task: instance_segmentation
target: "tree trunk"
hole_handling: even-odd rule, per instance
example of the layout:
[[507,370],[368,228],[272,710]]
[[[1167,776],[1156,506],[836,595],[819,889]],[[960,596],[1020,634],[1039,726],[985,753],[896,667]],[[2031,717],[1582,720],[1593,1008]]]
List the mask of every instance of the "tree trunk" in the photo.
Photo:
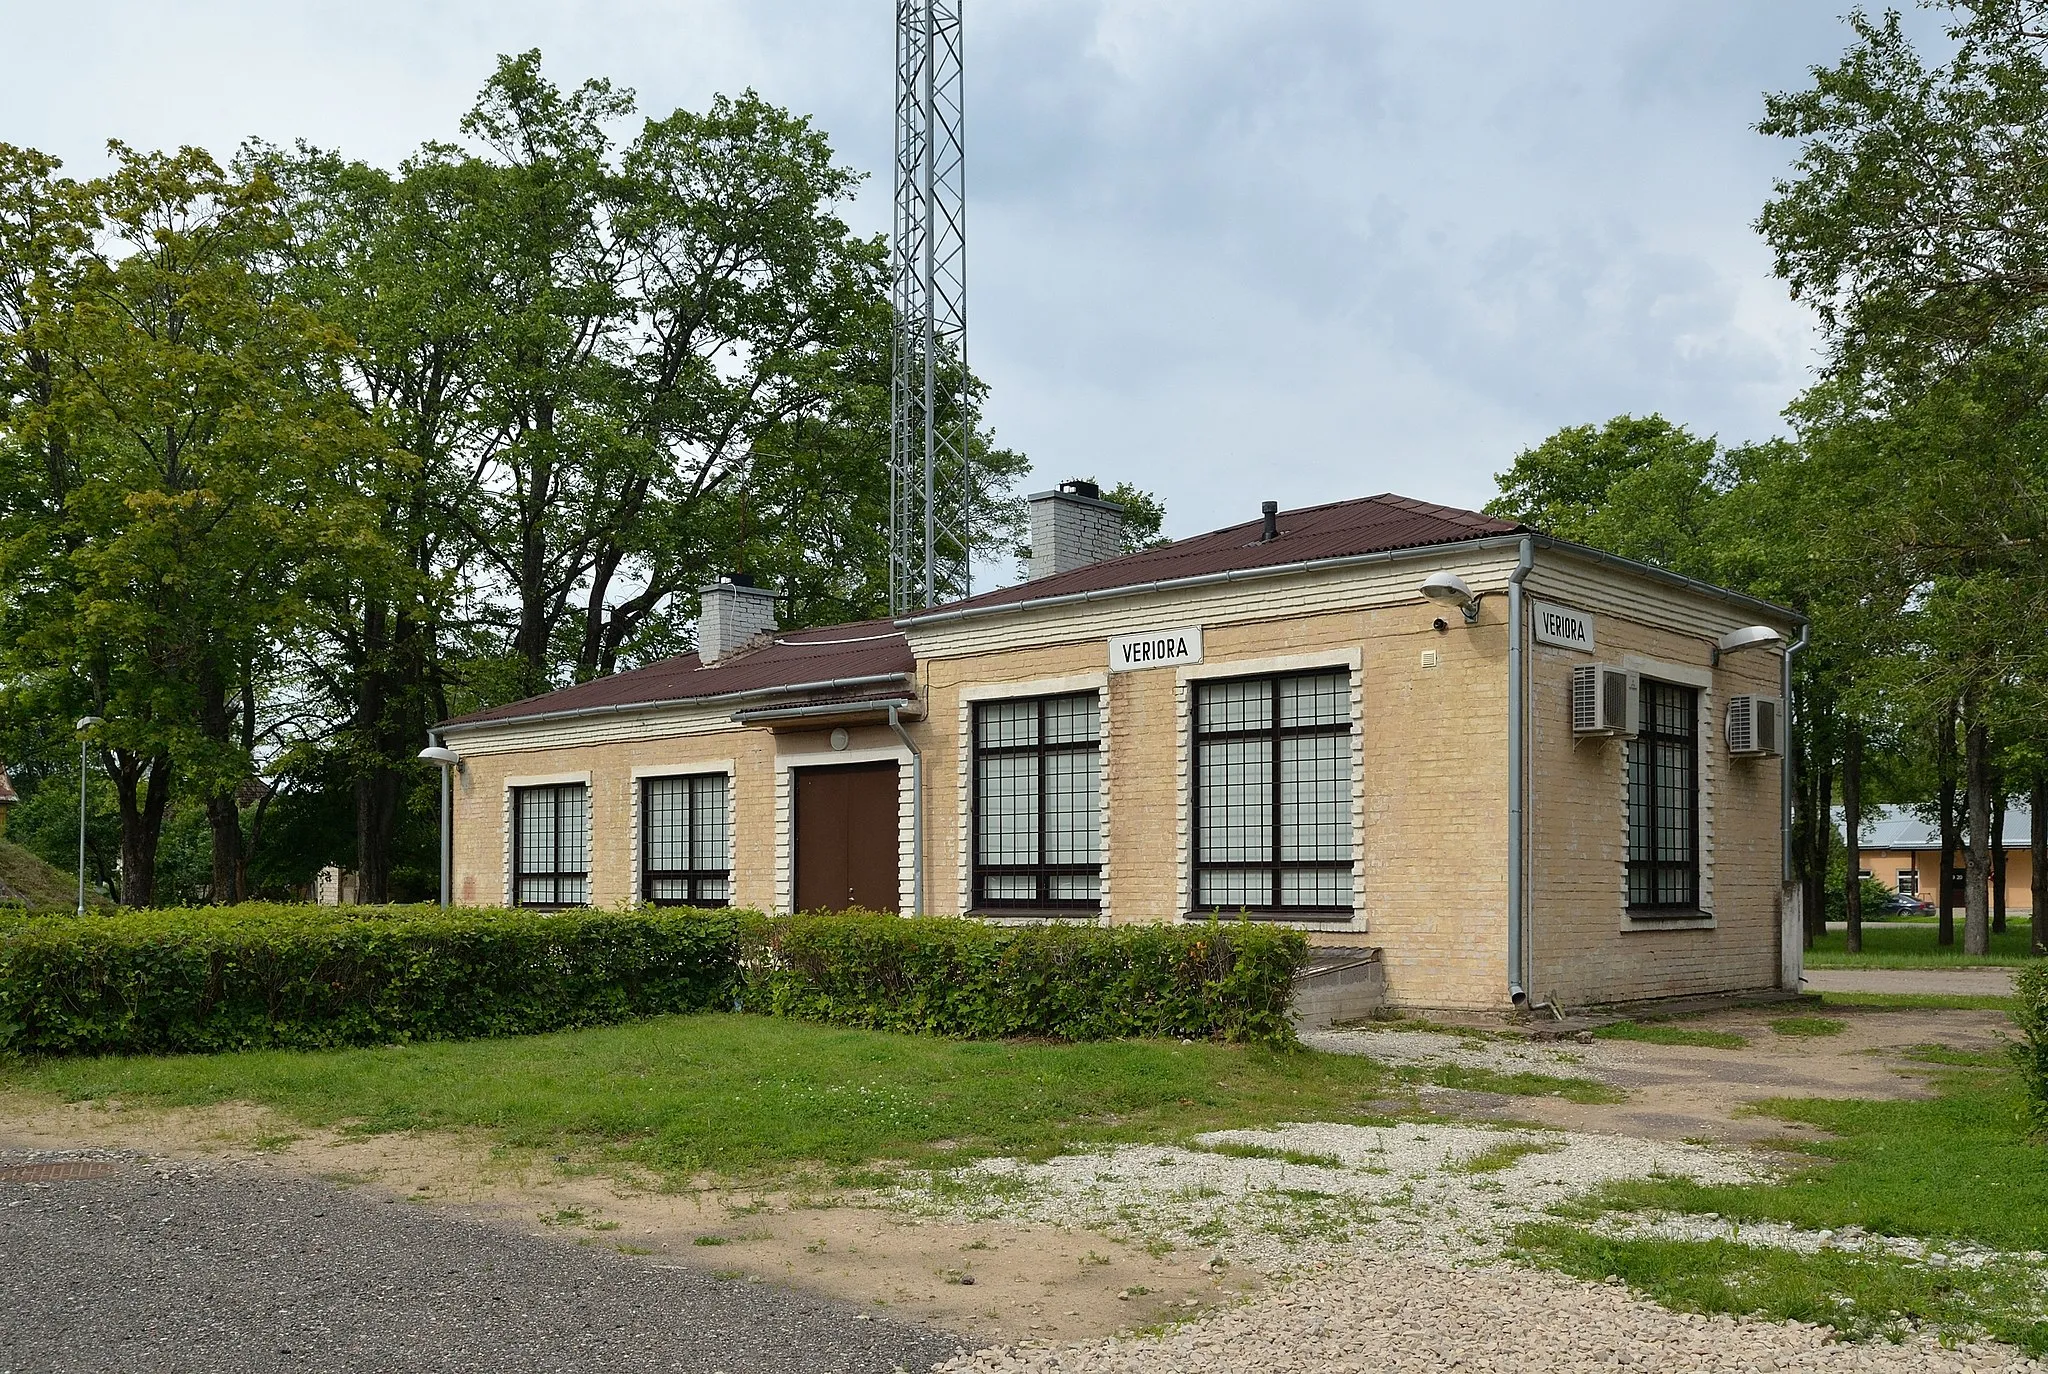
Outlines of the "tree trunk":
[[1957,846],[1956,807],[1956,705],[1951,703],[1944,715],[1937,737],[1937,766],[1939,778],[1939,833],[1941,852],[1936,894],[1939,913],[1937,943],[1944,948],[1955,944],[1955,928],[1950,874],[1953,870]]
[[241,821],[238,802],[234,791],[230,790],[207,796],[205,805],[212,841],[211,901],[218,904],[233,904],[241,900],[240,881],[243,870]]
[[1844,743],[1842,774],[1846,871],[1844,895],[1845,901],[1845,951],[1854,954],[1862,952],[1862,918],[1860,867],[1860,842],[1861,806],[1860,792],[1863,734],[1860,723],[1850,723]]
[[1966,899],[1963,950],[1968,955],[1989,954],[1990,936],[1988,897],[1990,869],[1990,805],[1988,728],[1981,720],[1968,724],[1966,735],[1965,791],[1967,796],[1969,841],[1966,852]]
[[165,754],[145,758],[122,749],[103,756],[104,764],[115,783],[121,824],[120,901],[128,907],[145,907],[155,903],[156,855],[170,790],[171,762]]
[[2005,780],[2001,777],[1994,780],[1990,829],[1992,849],[1991,858],[1991,930],[1994,935],[2005,932],[2008,927],[2008,911],[2006,889],[2009,864],[2004,838],[2007,809]]
[[2031,939],[2032,952],[2037,955],[2048,953],[2048,771],[2035,771],[2030,797]]
[[1812,771],[1811,783],[1806,796],[1806,862],[1802,880],[1806,947],[1810,949],[1825,934],[1826,888],[1833,828],[1830,805],[1833,789],[1833,769],[1822,760]]
[[357,779],[354,787],[356,807],[358,901],[367,904],[381,904],[390,901],[390,879],[401,792],[399,775],[390,767],[379,764],[368,775]]

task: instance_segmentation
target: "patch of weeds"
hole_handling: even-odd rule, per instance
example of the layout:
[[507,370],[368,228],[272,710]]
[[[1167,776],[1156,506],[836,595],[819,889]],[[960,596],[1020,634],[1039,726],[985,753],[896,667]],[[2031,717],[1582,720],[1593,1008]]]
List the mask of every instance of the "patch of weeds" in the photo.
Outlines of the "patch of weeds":
[[1230,1141],[1194,1145],[1196,1149],[1209,1153],[1238,1158],[1269,1160],[1291,1164],[1327,1168],[1343,1168],[1343,1161],[1335,1155],[1279,1148],[1258,1144]]
[[1746,1037],[1732,1032],[1680,1027],[1662,1023],[1625,1020],[1596,1028],[1592,1033],[1595,1039],[1622,1040],[1656,1044],[1736,1049],[1745,1047],[1749,1042]]
[[621,1242],[614,1244],[612,1248],[619,1253],[628,1255],[645,1256],[657,1253],[652,1249],[628,1243]]
[[936,1271],[945,1283],[957,1285],[973,1286],[976,1282],[972,1275],[964,1270],[952,1269],[941,1269]]
[[896,1185],[901,1180],[899,1171],[887,1168],[844,1169],[833,1174],[831,1181],[834,1186],[847,1189],[878,1190]]
[[1960,1068],[2001,1068],[2007,1061],[2006,1056],[1993,1053],[1958,1051],[1942,1045],[1930,1043],[1909,1047],[1902,1056],[1913,1061]]
[[278,1153],[304,1137],[290,1133],[259,1133],[250,1140],[250,1148],[260,1153]]
[[1924,1010],[1982,1010],[2011,1012],[2017,1005],[2016,998],[1999,995],[1911,993],[1830,992],[1821,994],[1823,1008],[1905,1009]]
[[1399,1072],[1401,1077],[1457,1090],[1507,1095],[1556,1097],[1585,1105],[1610,1105],[1626,1101],[1628,1095],[1619,1089],[1593,1079],[1563,1077],[1532,1072],[1506,1073],[1482,1068],[1444,1064],[1406,1066]]
[[1094,1266],[1106,1266],[1111,1262],[1109,1257],[1100,1254],[1091,1248],[1082,1256],[1078,1260],[1078,1264],[1084,1268]]
[[1119,1291],[1117,1297],[1122,1300],[1145,1296],[1154,1291],[1143,1285],[1133,1285]]
[[1807,1016],[1795,1016],[1772,1020],[1769,1024],[1774,1032],[1781,1036],[1794,1037],[1827,1037],[1841,1034],[1846,1028],[1846,1022],[1825,1017]]
[[1494,1145],[1452,1166],[1455,1171],[1468,1174],[1492,1173],[1507,1169],[1529,1155],[1553,1152],[1562,1147],[1556,1143],[1522,1140],[1507,1140]]
[[620,1229],[620,1222],[613,1220],[590,1223],[590,1230],[598,1232],[614,1231]]
[[1147,1238],[1143,1243],[1143,1248],[1147,1254],[1154,1258],[1162,1258],[1174,1252],[1175,1246],[1169,1241],[1160,1237]]
[[2038,1309],[2039,1274],[2026,1266],[2000,1261],[1977,1268],[1927,1266],[1900,1258],[1827,1251],[1810,1254],[1719,1239],[1701,1241],[1611,1237],[1556,1223],[1531,1223],[1517,1229],[1513,1242],[1516,1257],[1593,1281],[1612,1275],[1667,1306],[1684,1311],[1753,1315],[1825,1325],[1853,1339],[1900,1339],[1912,1325],[1933,1326],[1947,1342],[1985,1334],[2039,1355],[2048,1352],[2048,1323]]
[[986,1251],[995,1248],[985,1239],[978,1239],[960,1247],[967,1251]]
[[806,1253],[815,1254],[822,1254],[829,1248],[826,1241],[819,1239],[807,1244],[804,1248]]
[[729,1239],[724,1236],[712,1234],[703,1234],[695,1237],[692,1242],[693,1246],[704,1247],[721,1246],[729,1243]]
[[554,1212],[539,1214],[539,1218],[544,1225],[555,1226],[567,1226],[580,1225],[588,1219],[588,1214],[579,1208],[564,1208]]
[[738,1281],[744,1279],[745,1275],[744,1269],[721,1269],[713,1271],[713,1276],[718,1279],[726,1281]]
[[757,1196],[745,1204],[727,1203],[726,1208],[728,1214],[736,1217],[741,1216],[756,1215],[771,1210],[772,1204],[766,1199]]

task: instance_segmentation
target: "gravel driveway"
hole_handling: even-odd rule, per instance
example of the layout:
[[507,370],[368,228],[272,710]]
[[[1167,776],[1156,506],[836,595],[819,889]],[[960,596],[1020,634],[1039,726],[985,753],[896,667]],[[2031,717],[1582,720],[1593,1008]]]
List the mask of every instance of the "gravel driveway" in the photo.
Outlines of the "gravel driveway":
[[[765,1285],[722,1280],[701,1269],[657,1265],[605,1249],[572,1247],[313,1181],[236,1168],[151,1162],[104,1152],[0,1153],[0,1374],[52,1371],[493,1371],[763,1371],[916,1371],[959,1351],[959,1342],[935,1331]],[[4,1176],[22,1165],[61,1163],[107,1176],[30,1182]]]

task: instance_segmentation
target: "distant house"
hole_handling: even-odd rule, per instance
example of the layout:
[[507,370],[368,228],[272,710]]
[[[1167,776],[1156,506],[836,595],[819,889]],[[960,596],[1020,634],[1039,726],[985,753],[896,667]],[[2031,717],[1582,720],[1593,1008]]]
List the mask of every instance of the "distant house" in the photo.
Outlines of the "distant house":
[[[1937,902],[1941,842],[1932,809],[1903,805],[1883,805],[1866,808],[1860,829],[1860,868],[1864,874],[1899,892]],[[2006,812],[2001,844],[2006,856],[2006,897],[2008,910],[2030,911],[2032,866],[2030,843],[2030,809],[2024,804],[2012,804]],[[1959,909],[1965,902],[1966,878],[1960,837],[1949,877],[1952,904]],[[1835,815],[1838,831],[1843,822],[1839,807]]]

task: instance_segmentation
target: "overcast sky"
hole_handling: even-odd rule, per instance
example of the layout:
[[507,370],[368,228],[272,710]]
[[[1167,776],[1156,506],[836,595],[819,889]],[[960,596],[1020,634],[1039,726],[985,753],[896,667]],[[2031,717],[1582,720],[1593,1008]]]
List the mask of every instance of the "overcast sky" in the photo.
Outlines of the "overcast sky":
[[[1845,46],[1840,0],[1564,0],[1490,4],[1213,0],[967,0],[970,360],[993,387],[990,415],[1001,441],[1032,456],[1034,489],[1073,474],[1133,480],[1163,496],[1176,535],[1254,516],[1262,497],[1297,506],[1386,490],[1476,507],[1516,452],[1564,425],[1653,410],[1732,443],[1771,435],[1808,372],[1814,341],[1807,315],[1788,300],[1751,225],[1789,149],[1752,131],[1765,90],[1794,87]],[[57,153],[78,176],[100,170],[107,137],[156,148],[195,142],[225,157],[244,136],[308,140],[389,166],[427,137],[448,138],[498,54],[539,47],[559,83],[601,74],[637,91],[642,111],[657,114],[746,88],[816,118],[847,162],[873,175],[847,217],[865,232],[887,227],[892,67],[892,0],[357,0],[333,4],[282,0],[0,0],[0,139]]]

